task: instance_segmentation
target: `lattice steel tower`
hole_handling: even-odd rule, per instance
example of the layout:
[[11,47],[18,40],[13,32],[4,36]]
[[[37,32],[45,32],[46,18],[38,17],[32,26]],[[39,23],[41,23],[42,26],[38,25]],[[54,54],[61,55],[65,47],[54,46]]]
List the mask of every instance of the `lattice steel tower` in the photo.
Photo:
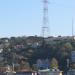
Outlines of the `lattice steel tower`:
[[50,33],[49,29],[49,25],[48,12],[48,0],[43,0],[43,20],[42,33],[43,38],[44,37],[48,37],[49,35],[49,31]]

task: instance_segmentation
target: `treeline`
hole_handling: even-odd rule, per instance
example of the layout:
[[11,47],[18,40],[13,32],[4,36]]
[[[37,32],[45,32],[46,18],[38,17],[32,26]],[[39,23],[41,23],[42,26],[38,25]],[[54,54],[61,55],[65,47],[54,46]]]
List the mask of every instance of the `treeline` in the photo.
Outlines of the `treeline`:
[[12,65],[12,63],[15,63],[17,67],[17,65],[19,65],[24,67],[24,64],[27,68],[27,65],[25,65],[25,63],[28,64],[28,68],[29,66],[29,64],[31,68],[33,64],[36,64],[36,61],[39,59],[47,59],[52,60],[52,58],[55,58],[58,62],[59,69],[62,70],[66,71],[67,69],[67,59],[71,58],[70,57],[70,55],[71,51],[75,50],[75,40],[71,37],[56,37],[58,38],[52,37],[44,38],[35,36],[31,36],[29,37],[17,37],[5,38],[1,38],[0,41],[0,53],[1,51],[0,57],[4,58],[2,59],[0,59],[0,66],[4,65],[2,66],[8,65],[6,64]]

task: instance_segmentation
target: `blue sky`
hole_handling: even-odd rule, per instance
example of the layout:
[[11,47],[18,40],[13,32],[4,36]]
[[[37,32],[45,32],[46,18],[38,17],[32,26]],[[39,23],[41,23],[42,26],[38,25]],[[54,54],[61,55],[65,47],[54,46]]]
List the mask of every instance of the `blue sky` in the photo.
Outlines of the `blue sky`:
[[[43,23],[42,22],[43,12],[42,14],[43,10],[43,5],[42,1],[44,0],[0,0],[0,37],[4,37],[17,36],[22,36],[27,35],[25,36],[36,35],[41,35],[41,28]],[[55,36],[61,35],[64,36],[68,36],[72,35],[72,16],[75,22],[75,0],[49,0],[49,6],[48,4],[49,10],[48,14],[49,18],[49,22],[50,32],[51,37],[52,35]],[[74,33],[75,35],[75,30]]]

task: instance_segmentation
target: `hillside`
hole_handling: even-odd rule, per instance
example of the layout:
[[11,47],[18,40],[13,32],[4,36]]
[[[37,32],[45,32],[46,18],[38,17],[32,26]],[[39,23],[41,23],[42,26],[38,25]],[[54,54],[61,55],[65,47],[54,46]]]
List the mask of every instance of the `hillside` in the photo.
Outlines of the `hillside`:
[[58,62],[59,68],[59,69],[64,70],[66,71],[67,67],[67,65],[66,67],[67,63],[66,61],[69,57],[70,59],[70,52],[74,50],[75,50],[75,39],[74,41],[72,37],[49,37],[44,39],[44,42],[42,37],[32,36],[28,36],[30,37],[17,37],[5,38],[1,38],[0,41],[0,63],[1,67],[3,64],[3,66],[8,65],[6,64],[12,65],[12,63],[14,63],[17,65],[15,66],[20,65],[20,66],[27,64],[27,62],[30,66],[31,68],[33,64],[36,64],[36,61],[39,59],[49,59],[51,62],[52,58],[56,58]]

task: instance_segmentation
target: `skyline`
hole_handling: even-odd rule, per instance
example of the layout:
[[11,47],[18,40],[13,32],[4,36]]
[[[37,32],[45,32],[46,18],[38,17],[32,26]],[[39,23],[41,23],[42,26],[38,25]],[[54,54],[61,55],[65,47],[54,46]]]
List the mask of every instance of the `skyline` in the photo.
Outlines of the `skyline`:
[[[26,0],[28,1],[24,0],[1,0],[0,3],[0,37],[4,37],[19,36],[25,36],[23,35],[27,36],[36,35],[40,36],[41,35],[42,25],[43,27],[42,23],[43,25],[42,19],[43,21],[43,4],[42,0]],[[49,12],[48,10],[49,20],[50,32],[50,36],[60,36],[58,35],[65,36],[70,36],[72,35],[72,18],[74,22],[75,20],[75,8],[74,10],[75,6],[75,1],[73,0],[65,0],[67,1],[63,0],[61,1],[59,0],[49,0],[49,6],[48,4]],[[75,30],[74,31],[74,36],[75,34]],[[73,25],[74,28],[73,29],[75,29],[75,25],[74,27]]]

